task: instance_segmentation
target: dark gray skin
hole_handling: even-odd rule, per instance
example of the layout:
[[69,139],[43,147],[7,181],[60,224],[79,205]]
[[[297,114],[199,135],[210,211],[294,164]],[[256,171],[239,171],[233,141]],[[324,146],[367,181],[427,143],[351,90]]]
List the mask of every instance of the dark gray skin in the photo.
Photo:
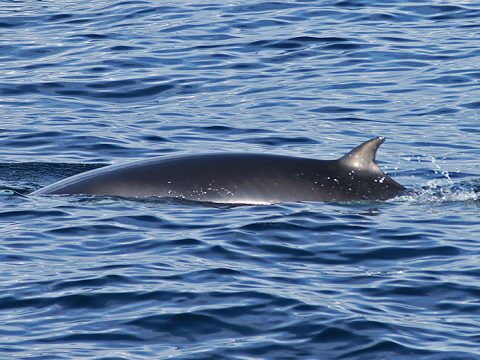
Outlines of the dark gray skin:
[[377,137],[362,144],[338,160],[320,160],[274,155],[252,154],[213,154],[172,157],[160,157],[124,164],[108,166],[76,175],[35,191],[32,195],[63,194],[81,194],[132,197],[166,197],[209,202],[247,204],[266,204],[282,202],[313,201],[367,201],[386,200],[404,193],[406,189],[383,172],[375,162],[376,151],[386,138]]

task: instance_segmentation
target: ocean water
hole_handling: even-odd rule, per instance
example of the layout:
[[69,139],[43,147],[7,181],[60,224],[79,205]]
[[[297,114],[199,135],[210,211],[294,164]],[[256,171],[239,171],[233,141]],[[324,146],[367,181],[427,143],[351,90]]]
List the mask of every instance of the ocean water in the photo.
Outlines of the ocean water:
[[[0,9],[0,239],[0,359],[480,359],[480,29],[480,2],[471,1],[307,1],[68,1],[2,1]],[[157,199],[143,200],[79,196],[28,196],[30,192],[65,177],[100,166],[156,156],[214,152],[259,152],[325,159],[337,158],[362,142],[379,134],[388,138],[376,158],[386,172],[413,191],[411,195],[376,203],[287,203],[271,205],[227,206]]]

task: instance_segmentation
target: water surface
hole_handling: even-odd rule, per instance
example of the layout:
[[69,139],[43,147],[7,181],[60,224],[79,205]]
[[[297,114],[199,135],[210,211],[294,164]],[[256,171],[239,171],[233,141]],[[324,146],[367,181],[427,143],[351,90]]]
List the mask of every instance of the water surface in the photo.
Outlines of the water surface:
[[[0,141],[1,147],[0,188],[14,192],[1,197],[0,280],[0,351],[2,358],[45,359],[149,359],[153,358],[218,359],[480,359],[479,214],[479,153],[480,5],[472,1],[377,1],[265,1],[197,2],[97,1],[21,1],[4,3],[0,9]],[[149,157],[212,152],[261,152],[327,159],[339,157],[360,143],[379,134],[388,138],[377,157],[382,168],[415,194],[381,203],[293,203],[259,206],[216,206],[158,199],[145,201],[78,196],[32,197],[27,193],[58,180],[95,167]]]

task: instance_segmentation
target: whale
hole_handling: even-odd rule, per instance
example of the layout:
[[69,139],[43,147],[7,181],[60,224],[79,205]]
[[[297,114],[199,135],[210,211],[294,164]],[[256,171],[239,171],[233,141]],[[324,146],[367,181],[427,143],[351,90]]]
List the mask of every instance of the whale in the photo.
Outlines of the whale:
[[378,148],[385,141],[385,137],[376,137],[363,143],[338,159],[332,160],[325,160],[279,155],[247,153],[213,153],[160,157],[106,166],[75,175],[34,191],[31,195],[52,195],[56,194],[73,195],[94,195],[133,198],[147,198],[151,197],[170,198],[204,202],[232,204],[269,204],[287,202],[319,201],[323,202],[384,201],[400,195],[406,191],[405,187],[398,183],[382,171],[375,160]]

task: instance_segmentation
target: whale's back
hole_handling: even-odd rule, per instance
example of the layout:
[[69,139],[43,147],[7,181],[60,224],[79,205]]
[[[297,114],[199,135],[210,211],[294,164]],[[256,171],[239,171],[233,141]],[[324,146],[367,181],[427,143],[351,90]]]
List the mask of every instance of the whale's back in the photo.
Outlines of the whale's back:
[[338,160],[318,160],[276,155],[252,154],[213,154],[172,157],[161,157],[125,164],[113,165],[83,173],[61,181],[34,192],[33,195],[52,194],[80,194],[134,197],[172,197],[190,200],[229,203],[270,203],[296,201],[339,201],[362,200],[384,200],[395,196],[406,189],[383,173],[375,162],[376,151],[384,139],[377,138],[366,142]]

